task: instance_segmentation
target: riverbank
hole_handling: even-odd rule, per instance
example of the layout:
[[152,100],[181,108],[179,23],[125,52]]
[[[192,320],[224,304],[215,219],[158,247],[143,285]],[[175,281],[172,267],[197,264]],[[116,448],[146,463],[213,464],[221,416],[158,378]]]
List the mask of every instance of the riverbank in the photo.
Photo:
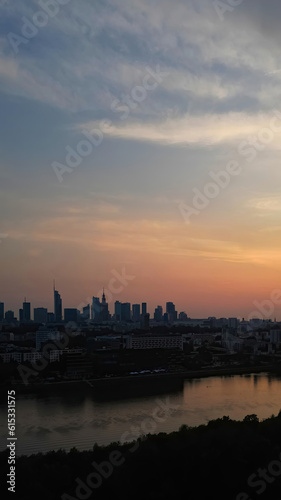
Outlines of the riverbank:
[[50,382],[31,383],[27,385],[17,382],[2,384],[0,387],[0,399],[6,398],[7,390],[15,389],[16,394],[39,393],[48,393],[52,391],[67,392],[75,390],[86,392],[90,392],[98,398],[114,398],[136,396],[143,396],[147,394],[171,392],[181,390],[185,380],[218,376],[229,376],[259,373],[272,373],[278,375],[279,372],[275,365],[268,364],[266,365],[251,366],[243,367],[239,366],[224,368],[217,367],[191,371],[187,371],[168,373],[144,374],[125,376],[99,378],[89,379],[56,381]]

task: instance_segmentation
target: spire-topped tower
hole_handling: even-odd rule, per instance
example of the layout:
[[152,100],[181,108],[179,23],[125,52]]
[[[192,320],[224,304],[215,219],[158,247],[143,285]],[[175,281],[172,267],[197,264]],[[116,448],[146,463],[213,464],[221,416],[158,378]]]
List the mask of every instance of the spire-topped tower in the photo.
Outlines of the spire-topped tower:
[[103,287],[102,301],[100,307],[100,317],[101,321],[108,321],[110,318],[109,310],[108,309],[108,305],[106,301],[105,292],[104,294],[104,289]]

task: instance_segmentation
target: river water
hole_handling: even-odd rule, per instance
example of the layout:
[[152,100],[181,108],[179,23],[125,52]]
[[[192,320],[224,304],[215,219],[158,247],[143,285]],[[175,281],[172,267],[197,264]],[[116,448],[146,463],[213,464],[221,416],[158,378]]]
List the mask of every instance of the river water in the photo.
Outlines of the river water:
[[[64,394],[55,394],[42,397],[33,394],[16,395],[16,417],[17,455],[37,453],[61,448],[67,450],[74,446],[80,450],[91,449],[96,442],[100,445],[116,441],[129,441],[135,438],[138,433],[154,433],[176,431],[183,424],[196,426],[226,415],[233,419],[241,420],[248,414],[256,414],[261,419],[277,415],[281,407],[281,377],[263,373],[246,375],[222,376],[185,380],[182,390],[157,396],[138,397],[109,401],[97,401],[92,393],[75,390]],[[7,442],[7,403],[1,403],[0,408],[0,450],[5,449]]]

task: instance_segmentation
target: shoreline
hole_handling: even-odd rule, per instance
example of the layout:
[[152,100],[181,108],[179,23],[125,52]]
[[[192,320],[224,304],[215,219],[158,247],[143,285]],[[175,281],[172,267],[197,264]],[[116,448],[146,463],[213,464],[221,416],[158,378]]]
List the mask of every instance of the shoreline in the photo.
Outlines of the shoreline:
[[7,390],[14,389],[17,394],[26,394],[35,393],[51,389],[62,389],[66,390],[71,389],[85,389],[98,396],[101,392],[114,390],[114,392],[119,389],[123,391],[129,390],[129,392],[141,389],[143,394],[152,389],[168,392],[174,390],[179,390],[182,386],[185,380],[189,380],[217,376],[230,376],[263,373],[281,374],[275,365],[269,365],[263,365],[243,367],[239,366],[235,367],[221,368],[211,368],[192,371],[176,372],[169,373],[145,374],[123,376],[86,379],[78,379],[50,382],[44,382],[28,384],[7,382],[0,385],[0,400],[4,394],[6,399]]

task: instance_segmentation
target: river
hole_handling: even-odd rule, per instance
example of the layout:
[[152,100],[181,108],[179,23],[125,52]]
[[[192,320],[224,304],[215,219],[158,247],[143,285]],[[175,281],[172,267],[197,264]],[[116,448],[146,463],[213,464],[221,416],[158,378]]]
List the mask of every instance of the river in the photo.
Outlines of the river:
[[[17,455],[37,453],[61,448],[67,450],[74,446],[80,450],[91,449],[95,442],[101,446],[114,441],[131,441],[139,431],[143,433],[171,432],[179,429],[182,424],[196,426],[226,415],[233,419],[241,420],[248,414],[256,414],[261,419],[277,415],[281,407],[281,377],[265,373],[254,374],[226,376],[218,376],[185,380],[182,390],[156,396],[132,397],[120,400],[102,401],[96,400],[92,392],[75,390],[63,393],[40,396],[34,394],[16,395],[16,417]],[[6,448],[7,428],[7,403],[0,403],[0,450]]]

